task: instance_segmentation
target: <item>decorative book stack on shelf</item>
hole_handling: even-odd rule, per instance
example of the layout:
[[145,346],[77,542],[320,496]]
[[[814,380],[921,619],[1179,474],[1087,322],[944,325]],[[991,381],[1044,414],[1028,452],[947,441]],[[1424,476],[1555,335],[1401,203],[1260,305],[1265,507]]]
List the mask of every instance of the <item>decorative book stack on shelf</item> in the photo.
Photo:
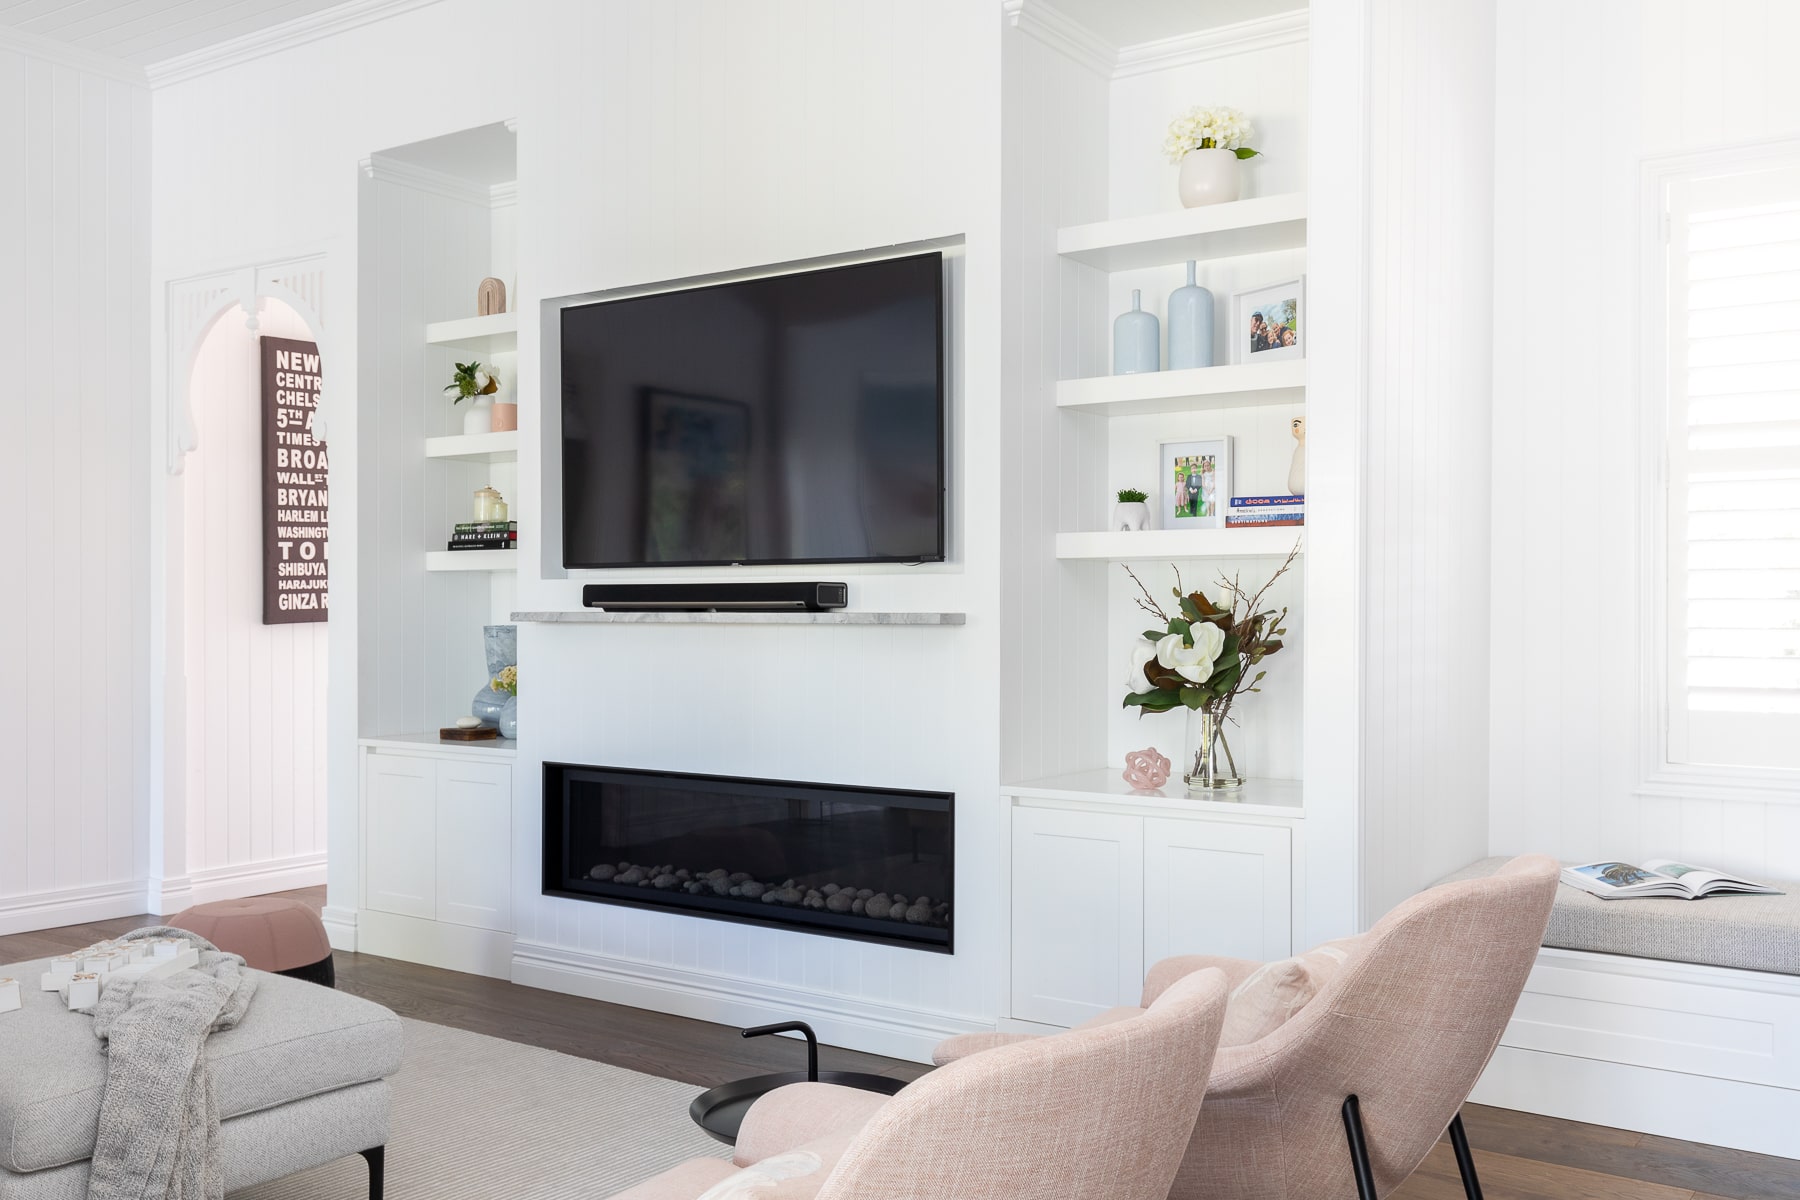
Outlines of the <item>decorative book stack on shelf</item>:
[[517,522],[498,520],[456,523],[447,549],[451,551],[492,550],[516,550],[518,533]]
[[1291,526],[1302,526],[1304,522],[1304,496],[1298,495],[1232,497],[1226,519],[1227,528],[1257,528]]

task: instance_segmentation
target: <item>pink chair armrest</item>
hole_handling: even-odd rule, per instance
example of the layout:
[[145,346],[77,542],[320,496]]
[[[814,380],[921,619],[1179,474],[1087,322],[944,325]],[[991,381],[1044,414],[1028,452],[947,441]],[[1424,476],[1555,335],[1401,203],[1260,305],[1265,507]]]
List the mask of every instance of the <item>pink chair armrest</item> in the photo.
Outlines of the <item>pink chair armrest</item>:
[[839,1133],[861,1128],[891,1097],[857,1089],[822,1083],[796,1083],[772,1091],[752,1105],[741,1126],[732,1161],[742,1167]]
[[1187,955],[1167,958],[1155,964],[1146,975],[1140,1007],[1148,1008],[1171,986],[1180,979],[1201,970],[1218,968],[1225,976],[1228,991],[1234,989],[1264,964],[1258,961],[1200,955]]
[[952,1036],[939,1043],[932,1052],[933,1063],[938,1066],[943,1066],[986,1050],[1031,1040],[1040,1035],[1021,1033],[980,1032]]
[[628,1190],[614,1195],[610,1200],[693,1200],[724,1179],[735,1173],[736,1168],[731,1163],[718,1159],[695,1159],[684,1163],[644,1181]]

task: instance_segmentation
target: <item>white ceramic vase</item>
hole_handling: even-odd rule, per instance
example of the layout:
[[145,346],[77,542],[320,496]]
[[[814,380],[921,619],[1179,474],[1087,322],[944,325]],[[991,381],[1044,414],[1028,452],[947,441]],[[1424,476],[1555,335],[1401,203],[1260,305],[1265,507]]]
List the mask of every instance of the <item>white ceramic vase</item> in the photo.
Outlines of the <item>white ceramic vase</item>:
[[1181,201],[1187,208],[1237,200],[1239,195],[1239,161],[1234,150],[1225,149],[1194,149],[1185,154],[1180,164],[1178,186]]
[[482,395],[473,399],[471,408],[463,414],[463,434],[468,435],[480,435],[492,432],[492,396]]
[[1115,503],[1112,526],[1115,531],[1142,531],[1146,526],[1149,510],[1146,502],[1120,502]]

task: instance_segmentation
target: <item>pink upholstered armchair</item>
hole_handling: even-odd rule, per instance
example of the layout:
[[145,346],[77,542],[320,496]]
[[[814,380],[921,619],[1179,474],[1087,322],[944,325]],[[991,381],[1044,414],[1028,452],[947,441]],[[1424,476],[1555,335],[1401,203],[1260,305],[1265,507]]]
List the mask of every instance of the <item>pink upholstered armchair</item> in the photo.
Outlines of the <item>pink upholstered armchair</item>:
[[[1516,858],[1491,877],[1440,885],[1401,903],[1364,936],[1335,944],[1349,951],[1318,992],[1286,1022],[1258,1040],[1219,1048],[1205,1104],[1170,1195],[1172,1200],[1380,1200],[1411,1175],[1448,1127],[1470,1200],[1481,1195],[1458,1114],[1504,1032],[1542,940],[1557,886],[1558,865],[1546,856]],[[1157,963],[1146,980],[1142,1003],[1153,1004],[1165,989],[1196,970],[1220,969],[1235,991],[1263,966],[1259,963],[1189,955]],[[1008,1048],[1007,1034],[955,1038],[939,1048],[939,1062],[975,1051],[970,1062]],[[1095,1020],[1098,1028],[1121,1015],[1117,1010]]]
[[732,1160],[694,1159],[612,1200],[1069,1200],[1165,1200],[1190,1138],[1223,1021],[1226,991],[1220,972],[1199,970],[1171,983],[1140,1016],[1097,1029],[1000,1049],[934,1072],[890,1098],[826,1084],[796,1084],[770,1093],[748,1112]]

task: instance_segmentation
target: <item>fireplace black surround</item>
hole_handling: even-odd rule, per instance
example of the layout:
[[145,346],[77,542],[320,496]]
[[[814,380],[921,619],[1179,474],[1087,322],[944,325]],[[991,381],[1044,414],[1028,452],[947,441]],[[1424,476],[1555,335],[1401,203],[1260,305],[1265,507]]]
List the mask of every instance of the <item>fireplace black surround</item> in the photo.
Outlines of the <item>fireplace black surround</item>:
[[562,763],[544,763],[543,893],[564,898],[662,909],[720,920],[766,925],[947,953],[953,951],[954,803],[953,794],[651,771]]

